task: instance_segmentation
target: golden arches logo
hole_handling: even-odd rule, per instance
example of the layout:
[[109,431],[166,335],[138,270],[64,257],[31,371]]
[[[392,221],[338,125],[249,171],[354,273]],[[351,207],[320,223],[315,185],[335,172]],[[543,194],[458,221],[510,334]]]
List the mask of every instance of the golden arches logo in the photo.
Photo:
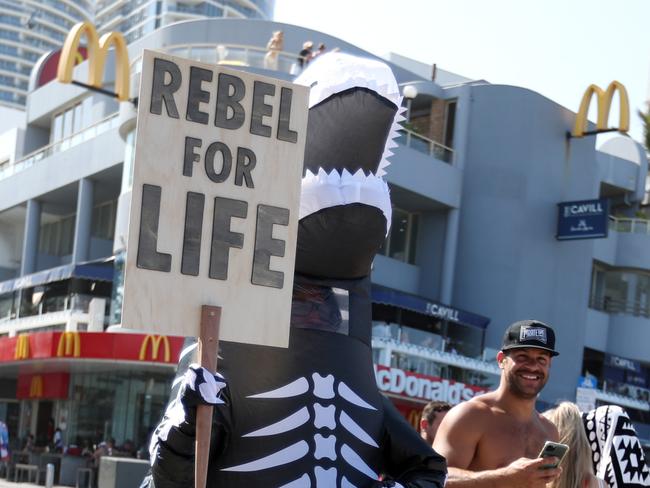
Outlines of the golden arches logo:
[[41,398],[43,395],[43,379],[41,375],[36,375],[31,378],[29,394],[29,398]]
[[27,359],[30,357],[30,353],[29,334],[22,334],[17,337],[14,356],[15,359]]
[[80,344],[81,340],[78,332],[63,332],[60,337],[57,348],[57,356],[62,357],[66,356],[79,357],[80,355]]
[[73,70],[78,53],[78,49],[82,35],[85,34],[87,39],[87,56],[89,64],[89,72],[88,85],[101,89],[103,79],[105,62],[110,46],[115,45],[115,63],[116,67],[115,80],[115,91],[120,101],[127,101],[129,97],[129,81],[130,76],[128,54],[126,42],[121,33],[117,32],[106,33],[100,39],[94,26],[88,22],[80,22],[73,26],[65,40],[57,70],[57,80],[62,83],[72,83]]
[[162,342],[164,349],[164,354],[163,358],[165,362],[170,362],[171,358],[171,354],[169,340],[167,336],[155,335],[147,335],[144,339],[141,346],[139,356],[139,360],[145,360],[149,343],[151,342],[151,356],[152,360],[157,360],[161,343]]
[[619,126],[616,130],[623,133],[629,131],[630,112],[628,95],[624,85],[617,81],[612,81],[605,91],[593,84],[588,87],[582,98],[572,134],[573,137],[582,137],[587,135],[587,117],[592,97],[595,95],[597,103],[597,131],[604,131],[609,130],[607,126],[614,93],[618,90],[620,103]]

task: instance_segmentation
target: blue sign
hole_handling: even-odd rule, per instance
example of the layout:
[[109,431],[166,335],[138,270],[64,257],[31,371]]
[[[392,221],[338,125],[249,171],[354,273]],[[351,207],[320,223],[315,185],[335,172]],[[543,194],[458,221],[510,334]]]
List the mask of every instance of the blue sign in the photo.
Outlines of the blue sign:
[[486,317],[426,299],[425,298],[405,293],[392,289],[386,288],[372,284],[372,301],[375,302],[409,310],[426,315],[432,316],[440,319],[484,329],[488,326],[490,319]]
[[608,236],[609,207],[609,203],[608,199],[598,199],[596,200],[588,200],[568,202],[563,202],[558,204],[558,225],[556,238],[559,240],[566,240],[596,238],[603,238]]

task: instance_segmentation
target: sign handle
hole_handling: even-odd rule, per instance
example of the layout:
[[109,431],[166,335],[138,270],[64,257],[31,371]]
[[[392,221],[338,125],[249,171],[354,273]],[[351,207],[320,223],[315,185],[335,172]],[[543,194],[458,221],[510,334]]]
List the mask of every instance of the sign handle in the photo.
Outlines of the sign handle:
[[[199,364],[211,372],[216,372],[219,337],[219,330],[222,307],[203,305],[201,311],[200,332],[198,340]],[[195,488],[206,488],[208,463],[209,459],[212,419],[214,407],[210,405],[201,405],[197,407],[196,420],[195,461]]]

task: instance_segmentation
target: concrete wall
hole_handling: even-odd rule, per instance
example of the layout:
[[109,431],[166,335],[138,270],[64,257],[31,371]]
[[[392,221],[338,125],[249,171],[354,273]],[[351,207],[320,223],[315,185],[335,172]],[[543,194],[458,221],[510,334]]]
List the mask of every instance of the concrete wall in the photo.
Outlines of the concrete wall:
[[617,314],[611,314],[610,321],[607,352],[616,355],[644,362],[648,362],[648,346],[650,343],[650,321],[648,318],[629,315]]
[[593,253],[593,241],[558,242],[555,238],[557,219],[557,203],[563,201],[596,198],[599,190],[593,140],[571,140],[568,148],[565,136],[573,121],[572,113],[538,94],[525,89],[507,86],[482,85],[472,87],[469,134],[464,173],[463,197],[454,295],[455,305],[492,318],[486,337],[487,347],[499,348],[505,327],[515,320],[534,318],[547,322],[555,328],[560,356],[554,360],[551,378],[542,395],[542,399],[574,398],[576,384],[581,367]]
[[413,192],[451,207],[459,207],[462,179],[462,172],[455,167],[413,149],[401,145],[394,149],[394,155],[391,159],[391,164],[387,169],[386,180],[391,183],[407,189]]
[[381,255],[377,255],[374,260],[371,276],[373,283],[405,292],[414,294],[418,294],[419,290],[420,272],[419,267],[406,263]]
[[[118,133],[117,129],[113,129],[63,152],[59,152],[38,162],[33,166],[5,180],[0,180],[0,211],[22,203],[30,198],[34,198],[93,174],[121,163],[124,157],[124,143]],[[11,190],[16,188],[21,188],[20,192]]]
[[441,279],[444,251],[444,244],[447,220],[447,210],[441,210],[436,212],[426,212],[421,214],[419,220],[418,232],[416,250],[416,264],[421,268],[418,295],[440,301],[440,293]]

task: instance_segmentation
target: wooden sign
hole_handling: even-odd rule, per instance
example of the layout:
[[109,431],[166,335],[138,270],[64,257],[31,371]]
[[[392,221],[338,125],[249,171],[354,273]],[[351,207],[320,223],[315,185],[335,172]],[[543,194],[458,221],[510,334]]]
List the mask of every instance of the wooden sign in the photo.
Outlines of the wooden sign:
[[138,113],[132,197],[128,237],[122,326],[161,334],[198,335],[202,304],[222,307],[220,339],[225,340],[287,347],[288,342],[300,190],[307,118],[308,88],[287,82],[144,50]]

